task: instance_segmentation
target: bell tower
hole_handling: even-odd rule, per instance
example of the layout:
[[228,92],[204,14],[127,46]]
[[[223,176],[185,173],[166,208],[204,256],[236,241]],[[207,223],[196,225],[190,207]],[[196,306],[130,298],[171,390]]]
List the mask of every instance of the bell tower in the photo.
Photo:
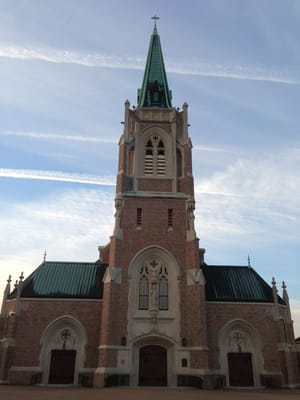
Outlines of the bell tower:
[[[102,386],[110,379],[124,379],[125,384],[136,385],[177,385],[179,376],[196,368],[203,371],[207,368],[206,314],[204,292],[205,283],[200,267],[203,262],[204,250],[200,249],[194,226],[194,188],[192,168],[192,145],[188,132],[188,105],[184,103],[182,109],[172,107],[172,94],[168,86],[161,45],[156,23],[158,17],[154,17],[154,27],[150,41],[142,85],[138,91],[137,106],[131,108],[128,99],[125,103],[124,130],[119,142],[119,157],[115,203],[115,228],[109,244],[100,250],[102,261],[109,264],[104,279],[104,290],[99,352],[99,364],[95,377],[96,386]],[[152,361],[152,375],[145,365],[143,356]],[[158,365],[164,365],[163,370],[153,377],[153,370],[159,371]]]

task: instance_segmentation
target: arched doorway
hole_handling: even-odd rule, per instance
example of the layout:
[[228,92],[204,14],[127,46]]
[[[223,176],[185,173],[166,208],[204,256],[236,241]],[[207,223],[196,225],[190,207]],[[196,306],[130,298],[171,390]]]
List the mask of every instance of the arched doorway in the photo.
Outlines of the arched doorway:
[[167,386],[167,349],[161,346],[157,345],[148,345],[141,348],[139,352],[139,386]]
[[85,358],[85,349],[87,341],[85,329],[81,323],[76,319],[70,316],[64,315],[50,323],[45,329],[41,338],[41,344],[40,365],[42,372],[42,384],[77,384],[79,379],[79,375],[84,366]]
[[226,386],[245,387],[260,386],[260,377],[262,369],[261,361],[262,361],[261,343],[258,335],[254,328],[245,321],[236,319],[229,322],[220,330],[219,343],[220,352],[219,357],[221,369],[223,371],[226,378]]

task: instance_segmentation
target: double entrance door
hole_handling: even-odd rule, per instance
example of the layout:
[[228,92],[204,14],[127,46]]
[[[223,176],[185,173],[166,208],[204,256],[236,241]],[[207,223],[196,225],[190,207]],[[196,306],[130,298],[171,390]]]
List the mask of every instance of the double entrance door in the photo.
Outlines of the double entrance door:
[[51,358],[49,376],[49,384],[73,384],[74,382],[75,365],[76,357],[76,350],[52,350],[51,354]]
[[149,345],[141,348],[139,354],[139,386],[167,386],[167,350],[161,346],[155,345]]
[[236,386],[245,387],[254,385],[253,369],[252,362],[252,353],[228,353],[228,362],[229,378],[229,382],[230,386]]

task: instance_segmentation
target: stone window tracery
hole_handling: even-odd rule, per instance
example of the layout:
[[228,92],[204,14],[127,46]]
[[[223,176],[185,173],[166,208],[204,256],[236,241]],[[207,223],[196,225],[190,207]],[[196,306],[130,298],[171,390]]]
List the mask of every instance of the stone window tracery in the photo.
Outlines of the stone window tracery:
[[148,310],[152,312],[156,312],[159,310],[169,310],[169,295],[168,272],[166,266],[159,262],[153,259],[147,262],[142,266],[140,270],[139,283],[139,293],[138,306],[140,310]]

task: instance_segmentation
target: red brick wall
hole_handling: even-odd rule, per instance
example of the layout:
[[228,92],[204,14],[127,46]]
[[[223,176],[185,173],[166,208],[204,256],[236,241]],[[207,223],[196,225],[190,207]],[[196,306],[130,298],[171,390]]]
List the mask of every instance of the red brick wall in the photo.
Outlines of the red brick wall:
[[[155,245],[160,246],[171,252],[178,261],[179,265],[185,266],[185,250],[184,246],[185,240],[185,231],[186,223],[184,207],[180,206],[176,202],[171,200],[169,204],[153,199],[142,199],[144,198],[130,201],[125,200],[126,206],[126,216],[122,217],[123,240],[118,240],[112,239],[110,249],[110,265],[121,267],[127,269],[136,253],[147,246]],[[168,230],[167,216],[168,208],[173,208],[174,218],[174,225],[172,230]],[[141,228],[137,228],[136,223],[136,212],[137,208],[142,208],[142,223]],[[178,230],[181,225],[182,229]]]
[[141,191],[145,191],[164,192],[172,192],[172,180],[170,179],[147,178],[146,178],[142,178],[138,179],[138,190]]
[[122,336],[127,336],[127,315],[128,297],[126,298],[127,287],[126,283],[121,285],[114,282],[104,283],[104,293],[103,304],[102,319],[100,340],[100,344],[109,345],[120,345]]
[[273,313],[273,306],[261,304],[245,303],[238,304],[214,303],[207,302],[207,315],[208,337],[208,343],[210,351],[210,368],[219,368],[218,357],[219,357],[218,348],[218,335],[222,327],[227,323],[233,320],[239,319],[244,321],[253,327],[261,342],[262,348],[262,353],[264,361],[263,368],[269,371],[278,372],[280,369],[279,353],[277,351],[277,344],[279,341],[279,331],[278,322],[274,320]]
[[65,315],[70,316],[80,321],[86,330],[87,337],[86,358],[85,367],[92,368],[97,366],[97,351],[99,343],[99,339],[101,315],[101,310],[102,306],[101,302],[85,301],[54,301],[48,300],[38,301],[22,300],[22,308],[16,322],[16,333],[15,337],[17,349],[14,361],[15,366],[39,366],[40,341],[41,337],[46,327],[54,320]]

